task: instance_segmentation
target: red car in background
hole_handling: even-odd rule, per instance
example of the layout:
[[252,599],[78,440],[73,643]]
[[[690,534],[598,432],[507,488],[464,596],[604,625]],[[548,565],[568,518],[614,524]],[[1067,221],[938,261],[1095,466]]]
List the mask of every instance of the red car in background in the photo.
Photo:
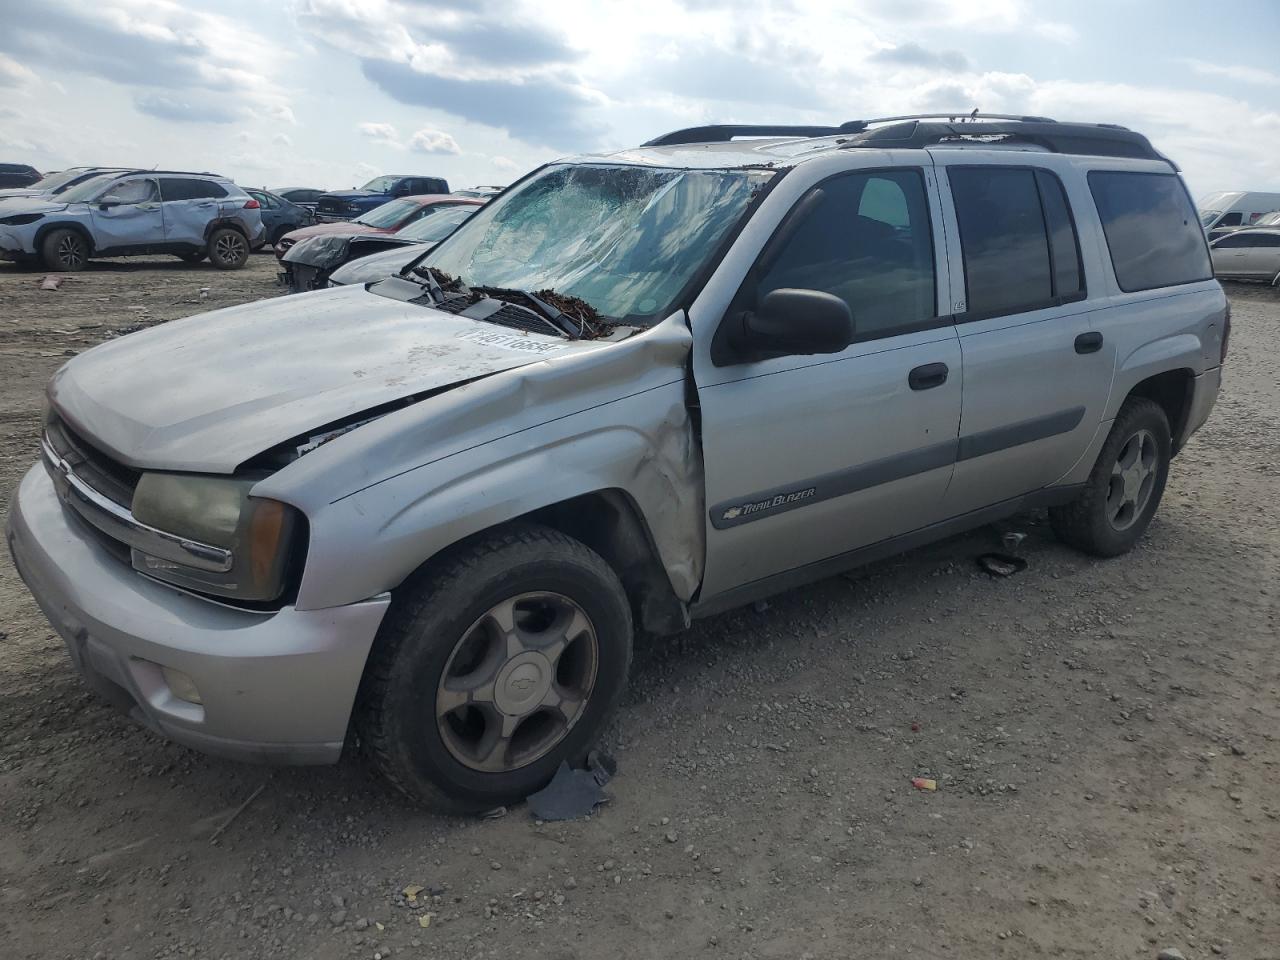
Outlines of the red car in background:
[[275,244],[274,251],[277,259],[283,257],[290,247],[299,241],[313,237],[334,234],[352,235],[369,234],[390,234],[435,212],[457,205],[483,206],[484,199],[447,194],[433,194],[394,199],[350,221],[323,223],[305,227],[287,233]]

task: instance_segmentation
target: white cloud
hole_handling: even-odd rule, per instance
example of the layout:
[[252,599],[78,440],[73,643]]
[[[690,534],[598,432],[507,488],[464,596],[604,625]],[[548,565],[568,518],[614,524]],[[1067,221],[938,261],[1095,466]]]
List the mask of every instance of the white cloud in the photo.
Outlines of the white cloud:
[[429,154],[457,154],[461,153],[460,147],[452,136],[444,132],[428,129],[421,129],[414,133],[409,142],[410,148],[417,152]]
[[22,85],[35,79],[35,73],[15,59],[0,52],[0,87],[10,87]]
[[293,140],[286,134],[282,133],[277,133],[272,138],[272,143],[284,147],[293,147]]
[[359,131],[366,137],[375,143],[393,147],[401,147],[398,132],[393,124],[380,122],[360,122],[358,126]]
[[514,172],[520,168],[518,164],[513,160],[504,156],[499,155],[491,157],[490,161],[491,165],[496,169],[505,172]]
[[1194,72],[1203,76],[1213,76],[1253,84],[1271,86],[1280,85],[1280,74],[1263,69],[1240,64],[1221,64],[1208,62],[1192,58],[1188,58],[1181,61],[1191,67]]

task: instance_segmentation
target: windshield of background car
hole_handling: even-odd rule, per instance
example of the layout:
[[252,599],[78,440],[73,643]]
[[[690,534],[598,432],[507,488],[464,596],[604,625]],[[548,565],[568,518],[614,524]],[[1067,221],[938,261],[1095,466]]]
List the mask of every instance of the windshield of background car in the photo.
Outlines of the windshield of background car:
[[395,237],[421,242],[437,242],[448,236],[463,222],[481,208],[471,205],[459,205],[446,208],[428,215],[396,232]]
[[352,222],[379,228],[388,228],[395,227],[416,211],[421,208],[421,204],[415,201],[404,199],[399,199],[387,202],[356,218]]
[[77,178],[85,175],[84,171],[71,170],[48,175],[25,189],[53,192]]
[[1202,226],[1207,227],[1221,216],[1221,211],[1217,210],[1209,210],[1205,211],[1201,211],[1199,215]]
[[58,196],[58,201],[67,203],[86,202],[95,199],[106,188],[119,179],[120,174],[107,174],[86,180],[68,189]]
[[1270,213],[1266,214],[1257,220],[1253,225],[1256,226],[1271,226],[1280,225],[1280,211]]
[[778,174],[772,170],[681,170],[628,165],[572,164],[549,166],[483,208],[418,263],[418,268],[431,266],[471,286],[506,287],[535,292],[547,289],[584,300],[606,317],[631,324],[650,323],[665,316],[688,283],[744,215],[756,191]]
[[373,179],[367,183],[360,189],[378,193],[384,193],[389,191],[396,182],[398,178],[393,176],[381,176]]

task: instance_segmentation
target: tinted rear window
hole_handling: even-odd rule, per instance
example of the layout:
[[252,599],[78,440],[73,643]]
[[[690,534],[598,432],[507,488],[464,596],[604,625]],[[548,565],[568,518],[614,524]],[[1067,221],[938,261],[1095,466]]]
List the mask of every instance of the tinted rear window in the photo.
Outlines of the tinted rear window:
[[1118,283],[1123,291],[1132,292],[1205,280],[1213,276],[1204,235],[1192,203],[1180,178],[1174,174],[1092,171],[1087,177],[1101,220]]
[[162,200],[167,201],[214,198],[221,198],[226,196],[227,192],[221,185],[211,181],[195,179],[164,178],[160,180]]

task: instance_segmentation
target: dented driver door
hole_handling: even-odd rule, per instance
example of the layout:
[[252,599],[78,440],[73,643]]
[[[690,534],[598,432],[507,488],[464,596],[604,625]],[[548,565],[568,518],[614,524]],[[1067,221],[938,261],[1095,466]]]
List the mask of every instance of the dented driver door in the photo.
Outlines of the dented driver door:
[[707,558],[702,600],[741,589],[749,594],[764,581],[937,522],[954,463],[961,408],[961,355],[956,331],[941,303],[946,291],[946,259],[934,246],[942,237],[932,168],[898,168],[844,173],[825,179],[794,199],[775,236],[789,236],[780,252],[766,245],[724,313],[727,320],[778,287],[816,289],[845,298],[855,318],[855,342],[840,353],[726,363],[707,348],[694,351],[706,474]]

